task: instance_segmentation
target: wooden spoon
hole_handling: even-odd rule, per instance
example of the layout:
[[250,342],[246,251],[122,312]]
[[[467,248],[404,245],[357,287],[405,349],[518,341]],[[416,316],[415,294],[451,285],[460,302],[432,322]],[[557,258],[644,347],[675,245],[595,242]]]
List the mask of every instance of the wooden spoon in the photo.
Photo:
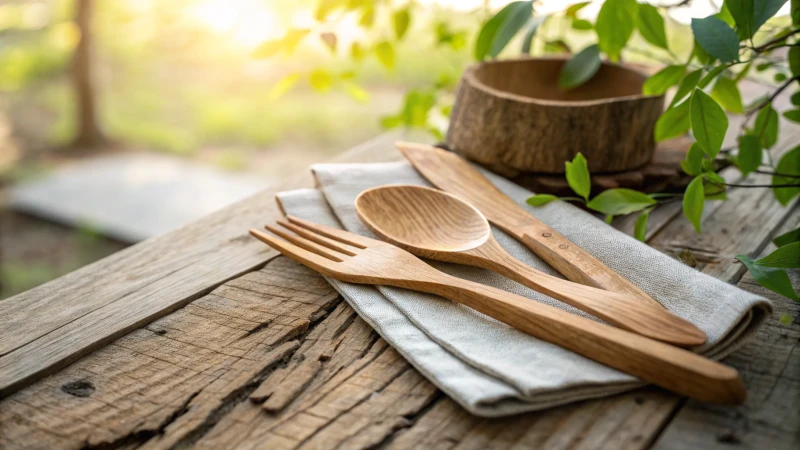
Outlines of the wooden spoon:
[[603,290],[554,277],[532,268],[509,254],[493,238],[488,221],[476,208],[450,194],[426,187],[407,185],[391,185],[365,190],[355,201],[357,213],[366,226],[383,239],[420,257],[484,268],[498,273],[537,291],[564,302],[626,330],[676,345],[686,347],[701,345],[707,340],[705,333],[687,321],[658,306],[644,304],[633,296]]

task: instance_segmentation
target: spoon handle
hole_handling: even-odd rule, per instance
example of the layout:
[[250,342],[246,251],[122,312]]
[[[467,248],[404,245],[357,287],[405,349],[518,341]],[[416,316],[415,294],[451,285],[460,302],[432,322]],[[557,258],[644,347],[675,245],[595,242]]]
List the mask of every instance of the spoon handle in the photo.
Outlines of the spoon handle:
[[661,306],[654,306],[642,302],[634,295],[608,291],[554,277],[533,268],[509,254],[492,238],[470,255],[475,259],[474,263],[505,276],[530,288],[582,310],[621,328],[655,339],[684,347],[698,346],[706,341],[705,333],[689,322],[673,314]]
[[742,404],[746,397],[745,389],[736,370],[686,350],[597,322],[491,287],[446,275],[424,290],[463,304],[535,337],[552,343],[596,361],[670,390],[702,401],[727,404]]

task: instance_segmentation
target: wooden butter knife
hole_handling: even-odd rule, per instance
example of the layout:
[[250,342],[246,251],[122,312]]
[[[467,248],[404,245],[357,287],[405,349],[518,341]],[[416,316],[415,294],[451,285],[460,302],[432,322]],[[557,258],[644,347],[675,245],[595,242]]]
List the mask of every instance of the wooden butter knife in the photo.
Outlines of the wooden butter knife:
[[570,280],[606,290],[634,295],[643,302],[664,307],[622,276],[615,272],[593,256],[539,220],[515,203],[469,163],[454,153],[428,145],[397,141],[396,146],[420,173],[436,187],[459,197],[476,207],[493,224],[523,243],[537,255]]

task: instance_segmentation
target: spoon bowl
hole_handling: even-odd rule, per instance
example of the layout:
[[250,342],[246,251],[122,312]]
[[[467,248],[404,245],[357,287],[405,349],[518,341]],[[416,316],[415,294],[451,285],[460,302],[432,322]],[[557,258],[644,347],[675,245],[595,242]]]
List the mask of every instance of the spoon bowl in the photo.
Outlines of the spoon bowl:
[[498,273],[537,291],[566,303],[629,331],[684,347],[702,345],[706,339],[705,333],[687,321],[673,314],[659,305],[644,304],[632,295],[607,291],[554,277],[532,268],[506,252],[493,237],[488,221],[476,208],[453,195],[427,187],[408,185],[387,185],[363,191],[355,201],[356,210],[363,223],[382,239],[420,257],[484,268]]
[[450,194],[421,186],[398,185],[396,186],[384,186],[367,190],[361,193],[356,200],[356,206],[360,219],[374,232],[399,247],[420,252],[458,252],[477,248],[485,243],[491,236],[491,228],[485,217],[473,206]]

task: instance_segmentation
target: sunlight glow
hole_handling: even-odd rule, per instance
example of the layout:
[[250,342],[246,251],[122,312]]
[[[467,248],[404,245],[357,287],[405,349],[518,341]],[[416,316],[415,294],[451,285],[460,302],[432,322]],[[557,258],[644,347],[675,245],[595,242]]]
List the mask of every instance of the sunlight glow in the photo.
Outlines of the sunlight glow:
[[202,25],[217,33],[228,37],[233,43],[245,47],[251,47],[265,40],[278,37],[286,30],[279,21],[277,15],[267,2],[256,0],[201,0],[191,8],[191,17]]

